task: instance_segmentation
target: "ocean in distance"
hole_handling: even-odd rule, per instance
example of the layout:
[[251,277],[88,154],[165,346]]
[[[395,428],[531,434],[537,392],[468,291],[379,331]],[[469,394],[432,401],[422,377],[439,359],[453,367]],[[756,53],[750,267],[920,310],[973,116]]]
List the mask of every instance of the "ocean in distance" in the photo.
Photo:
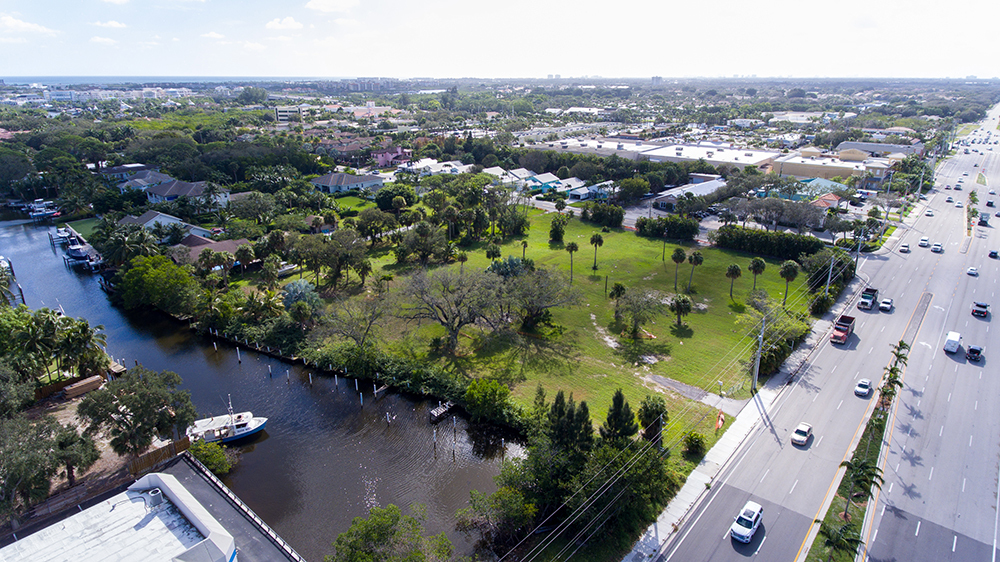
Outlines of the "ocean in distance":
[[203,83],[239,83],[284,82],[335,81],[356,78],[354,77],[267,77],[261,76],[253,77],[231,76],[12,76],[8,77],[0,76],[0,80],[9,85],[22,85],[39,84],[55,86],[84,85],[104,86],[122,84],[180,84]]

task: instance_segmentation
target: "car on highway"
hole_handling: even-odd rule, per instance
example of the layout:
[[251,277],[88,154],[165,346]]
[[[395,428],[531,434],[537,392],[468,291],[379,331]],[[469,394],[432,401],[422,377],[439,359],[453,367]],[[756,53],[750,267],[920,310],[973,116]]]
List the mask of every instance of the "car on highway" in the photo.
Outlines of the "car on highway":
[[923,237],[918,241],[918,246],[923,247],[927,247],[930,245],[928,237]]
[[979,274],[978,269],[975,267],[969,267],[966,272],[968,276],[978,276]]
[[956,201],[954,206],[957,208],[959,208],[963,207],[963,205],[962,201]]
[[963,176],[967,176],[969,175],[968,172],[963,172]]
[[994,258],[995,259],[999,257],[1000,257],[1000,255],[997,250],[991,250],[988,255],[990,258]]
[[879,304],[879,310],[886,312],[891,312],[894,306],[892,298],[886,298],[881,300]]
[[812,426],[802,421],[795,429],[792,434],[791,441],[793,445],[805,446],[812,435]]
[[934,243],[931,248],[931,251],[935,253],[943,253],[943,247],[941,243]]
[[748,501],[736,518],[730,529],[730,534],[734,539],[743,543],[749,543],[762,522],[762,515],[763,509],[761,505],[752,501]]
[[934,216],[933,210],[929,209],[928,208],[925,212],[925,216],[932,217]]
[[869,396],[872,390],[872,382],[868,379],[860,379],[857,384],[854,390],[854,395],[861,397],[865,397]]
[[982,317],[986,318],[989,314],[989,304],[984,302],[975,301],[972,306],[972,310],[971,312],[973,316]]
[[986,202],[986,206],[989,207],[994,207],[995,205],[993,200],[989,200]]
[[[959,185],[957,184],[954,189],[958,191],[961,191],[962,189],[961,185]],[[959,183],[961,183],[960,181]]]
[[950,203],[954,202],[954,198],[952,196],[948,196],[946,199],[947,204],[948,203]]
[[991,189],[987,192],[991,195],[995,195],[996,193],[997,192],[993,189]]
[[980,346],[969,345],[966,354],[966,358],[970,361],[976,362],[980,361],[983,357],[983,348]]
[[900,245],[899,250],[900,253],[909,253],[910,251],[910,247],[908,243],[904,243]]

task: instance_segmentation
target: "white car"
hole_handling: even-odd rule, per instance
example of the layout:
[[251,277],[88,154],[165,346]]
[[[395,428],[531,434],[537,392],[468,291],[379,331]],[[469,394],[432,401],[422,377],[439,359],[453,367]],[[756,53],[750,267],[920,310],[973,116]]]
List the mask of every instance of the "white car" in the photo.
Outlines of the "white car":
[[892,298],[884,298],[879,304],[879,310],[886,312],[891,312],[894,306]]
[[928,237],[923,237],[918,241],[918,246],[923,247],[927,247],[930,245]]
[[860,379],[857,384],[854,390],[854,394],[861,397],[867,397],[871,393],[872,387],[872,382],[868,379]]
[[743,543],[749,543],[762,521],[762,506],[756,502],[748,501],[735,520],[730,529],[730,535],[735,539]]
[[941,243],[934,243],[932,247],[931,246],[931,251],[937,253],[943,253],[943,247]]
[[946,202],[950,203],[954,202],[954,201],[953,197],[949,196],[946,198]]
[[899,250],[900,253],[908,253],[910,252],[910,248],[908,243],[904,243],[900,245]]
[[955,207],[958,208],[959,208],[963,207],[963,203],[960,201],[956,201],[955,203]]
[[977,276],[979,275],[978,270],[976,267],[969,267],[967,270],[967,275],[973,276]]
[[934,216],[933,210],[929,209],[928,208],[925,212],[925,216],[932,217]]
[[812,427],[809,423],[802,422],[797,426],[792,435],[791,440],[792,444],[802,446],[806,445],[812,435]]

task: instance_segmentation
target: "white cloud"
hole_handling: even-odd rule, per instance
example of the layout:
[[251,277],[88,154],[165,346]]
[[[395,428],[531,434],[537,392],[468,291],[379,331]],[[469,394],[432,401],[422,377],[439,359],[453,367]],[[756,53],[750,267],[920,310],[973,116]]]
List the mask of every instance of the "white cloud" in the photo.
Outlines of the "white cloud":
[[267,37],[266,39],[270,41],[279,41],[284,42],[291,41],[293,38],[289,36],[280,35],[282,36],[277,36]]
[[90,39],[90,42],[99,44],[108,45],[113,45],[118,44],[116,40],[109,38],[95,36]]
[[0,14],[0,30],[15,32],[28,32],[50,34],[58,33],[56,31],[45,27],[44,26],[23,21],[6,14]]
[[356,26],[360,25],[359,21],[349,18],[338,18],[333,21],[338,25],[345,26]]
[[302,23],[295,21],[293,17],[290,16],[283,19],[277,18],[267,23],[265,27],[268,29],[300,29],[304,26]]
[[126,28],[128,25],[112,20],[108,20],[110,21],[104,22],[98,21],[93,23],[93,25],[101,27],[112,28]]
[[201,35],[203,37],[214,39],[221,39],[225,37],[225,36],[216,32],[212,31]]
[[248,50],[253,51],[262,51],[266,49],[266,46],[262,44],[248,41],[244,43],[244,47]]
[[305,7],[311,9],[324,12],[346,12],[359,4],[359,0],[309,0]]
[[125,4],[130,0],[102,0],[105,2],[120,5]]
[[19,37],[0,37],[0,43],[10,44],[13,43],[26,43],[26,39]]

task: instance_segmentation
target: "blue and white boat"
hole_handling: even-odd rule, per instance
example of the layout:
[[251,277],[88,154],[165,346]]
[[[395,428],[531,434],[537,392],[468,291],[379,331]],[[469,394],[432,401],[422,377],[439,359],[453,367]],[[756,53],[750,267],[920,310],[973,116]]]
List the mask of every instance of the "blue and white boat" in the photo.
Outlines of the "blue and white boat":
[[267,422],[267,418],[261,417],[254,417],[251,412],[234,413],[230,397],[227,414],[204,419],[198,420],[187,430],[187,435],[192,441],[201,440],[212,442],[226,443],[249,437],[263,430]]

